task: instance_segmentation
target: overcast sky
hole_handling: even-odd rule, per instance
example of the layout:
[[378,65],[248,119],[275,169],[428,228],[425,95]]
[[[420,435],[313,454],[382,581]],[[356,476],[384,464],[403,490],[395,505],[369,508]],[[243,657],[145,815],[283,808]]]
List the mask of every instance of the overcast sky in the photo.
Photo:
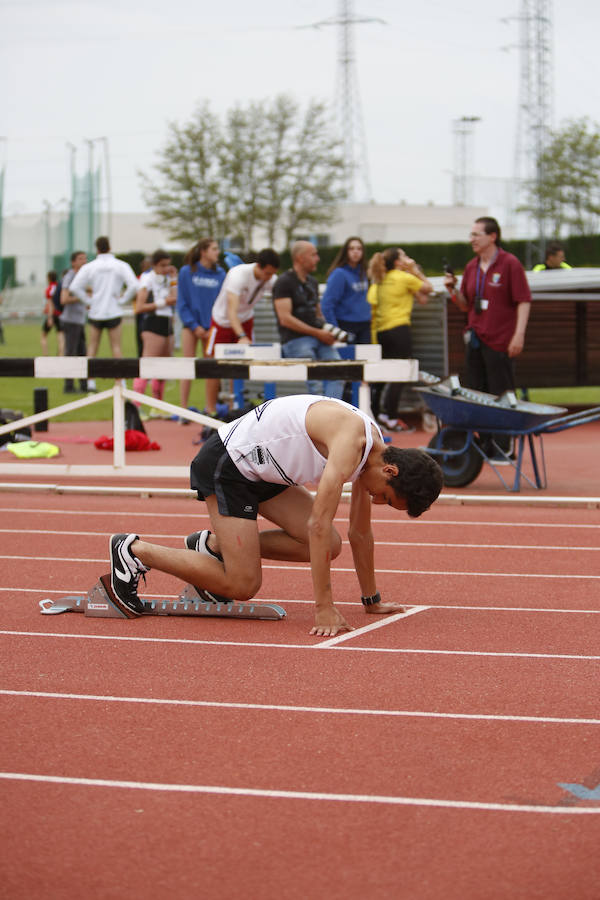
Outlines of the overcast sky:
[[[303,103],[312,98],[333,99],[337,64],[338,28],[299,28],[337,15],[337,0],[303,0],[302,4],[268,0],[213,2],[148,0],[140,7],[117,0],[0,0],[0,67],[2,88],[1,159],[6,165],[4,214],[40,211],[45,200],[56,206],[69,194],[68,141],[77,147],[77,170],[83,173],[88,156],[84,138],[108,137],[114,211],[132,212],[144,209],[136,169],[151,171],[156,152],[165,142],[167,120],[186,122],[199,102],[208,98],[215,112],[224,111],[237,101],[258,100],[286,91]],[[475,175],[511,177],[513,170],[519,77],[518,22],[501,23],[501,17],[517,16],[520,0],[488,4],[477,0],[424,0],[417,4],[403,0],[355,0],[354,14],[386,21],[354,27],[356,61],[374,199],[379,202],[448,203],[452,200],[453,137],[452,120],[462,116],[481,116],[472,144]],[[555,0],[553,5],[555,125],[572,116],[600,120],[600,55],[597,49],[600,7],[588,0]]]

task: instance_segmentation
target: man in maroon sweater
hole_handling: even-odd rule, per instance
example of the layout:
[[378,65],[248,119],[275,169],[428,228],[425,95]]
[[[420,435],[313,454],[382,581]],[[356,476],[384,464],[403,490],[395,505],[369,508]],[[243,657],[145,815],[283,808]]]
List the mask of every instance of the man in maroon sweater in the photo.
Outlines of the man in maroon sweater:
[[500,247],[500,226],[493,217],[479,217],[473,224],[469,240],[476,255],[466,266],[459,290],[456,290],[457,278],[452,274],[445,275],[445,285],[452,299],[460,309],[468,313],[467,329],[465,333],[467,380],[468,387],[498,395],[514,388],[514,358],[522,352],[531,303],[531,294],[523,267],[517,258]]

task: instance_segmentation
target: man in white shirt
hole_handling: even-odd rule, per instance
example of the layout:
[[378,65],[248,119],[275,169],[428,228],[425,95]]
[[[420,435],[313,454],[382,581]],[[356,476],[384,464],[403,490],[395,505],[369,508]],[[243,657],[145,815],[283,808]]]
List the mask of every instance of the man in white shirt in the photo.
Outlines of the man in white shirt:
[[[404,611],[399,602],[384,603],[377,588],[374,557],[375,547],[371,524],[371,504],[386,505],[416,518],[428,509],[438,496],[444,479],[439,465],[424,450],[386,447],[379,426],[361,411],[339,400],[316,395],[300,395],[270,400],[231,423],[224,424],[205,443],[191,465],[191,486],[206,503],[213,531],[204,530],[187,536],[183,550],[151,544],[134,533],[113,535],[110,541],[112,594],[117,605],[130,618],[146,611],[136,591],[140,577],[152,567],[194,585],[205,602],[245,601],[257,595],[262,580],[261,559],[310,563],[316,617],[310,633],[327,637],[352,628],[334,604],[331,565],[343,545],[334,522],[345,482],[352,482],[348,534],[363,607],[368,614],[386,614]],[[274,524],[275,528],[257,529],[257,514]],[[304,485],[318,482],[314,499]],[[348,599],[340,586],[336,592]]]
[[[215,344],[232,343],[252,343],[254,308],[266,290],[272,288],[280,262],[278,254],[273,250],[268,248],[260,251],[255,263],[237,265],[228,272],[213,306],[211,328],[209,334],[207,349],[207,356],[214,357]],[[206,409],[211,414],[215,413],[220,383],[218,379],[206,379]]]
[[100,237],[96,240],[97,258],[82,266],[69,286],[69,292],[89,307],[88,316],[89,331],[88,352],[89,357],[96,357],[103,329],[107,330],[113,357],[122,358],[121,335],[122,307],[134,297],[138,289],[138,281],[131,267],[125,262],[116,258],[110,251],[110,245],[108,237]]

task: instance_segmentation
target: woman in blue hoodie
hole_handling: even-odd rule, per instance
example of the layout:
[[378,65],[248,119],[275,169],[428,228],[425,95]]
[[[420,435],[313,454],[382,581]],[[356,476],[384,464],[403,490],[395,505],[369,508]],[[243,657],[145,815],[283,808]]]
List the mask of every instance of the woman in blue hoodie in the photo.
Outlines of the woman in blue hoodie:
[[359,237],[349,237],[336,256],[327,274],[327,283],[321,302],[321,310],[326,321],[354,335],[356,343],[371,343],[371,308],[366,298],[368,286],[364,256],[364,244]]
[[[195,357],[198,340],[200,340],[205,354],[210,329],[212,307],[219,292],[226,273],[217,263],[219,252],[218,242],[211,238],[202,238],[187,254],[179,273],[177,299],[177,310],[183,326],[182,333],[182,357]],[[180,405],[187,409],[191,384],[190,380],[182,380],[180,386]]]

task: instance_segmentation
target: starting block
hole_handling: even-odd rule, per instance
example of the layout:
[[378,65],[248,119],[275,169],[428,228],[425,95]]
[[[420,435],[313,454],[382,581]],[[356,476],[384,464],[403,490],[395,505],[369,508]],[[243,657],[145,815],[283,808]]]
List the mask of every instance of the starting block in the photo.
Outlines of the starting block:
[[[234,618],[272,620],[283,619],[286,615],[286,610],[277,604],[269,603],[211,602],[201,597],[193,585],[187,585],[177,599],[144,600],[144,615],[151,615]],[[110,586],[110,575],[103,575],[86,595],[70,595],[54,601],[46,599],[39,602],[41,614],[57,614],[71,611],[84,613],[86,616],[110,618],[133,618],[137,616],[116,601]]]

